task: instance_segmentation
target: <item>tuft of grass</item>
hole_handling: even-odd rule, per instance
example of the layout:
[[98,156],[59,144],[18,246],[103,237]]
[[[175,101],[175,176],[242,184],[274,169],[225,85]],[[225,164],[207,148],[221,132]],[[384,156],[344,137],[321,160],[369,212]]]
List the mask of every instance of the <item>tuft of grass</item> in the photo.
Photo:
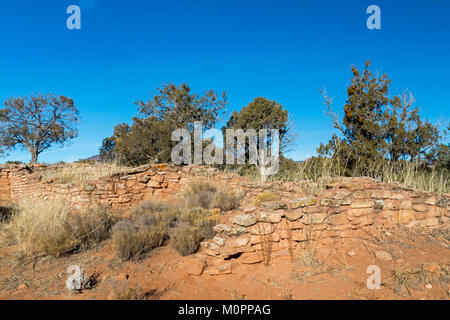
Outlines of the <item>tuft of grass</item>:
[[405,288],[410,296],[410,288],[418,289],[420,284],[424,281],[426,276],[423,272],[419,271],[415,271],[404,267],[399,267],[401,268],[396,268],[393,272],[392,276],[394,284],[394,291],[399,293]]
[[128,288],[120,290],[114,290],[112,294],[110,296],[110,300],[156,300],[159,298],[156,289],[151,290],[149,291],[141,289],[143,288],[137,287],[135,288],[129,287]]
[[279,200],[279,196],[269,191],[265,191],[259,194],[258,194],[254,201],[255,205],[259,206],[262,202],[273,201]]
[[8,222],[2,225],[1,230],[1,239],[3,244],[7,245],[16,244],[23,253],[30,256],[43,254],[57,257],[77,250],[89,248],[105,239],[109,237],[109,233],[112,226],[115,222],[115,218],[103,209],[89,209],[77,213],[72,211],[68,203],[61,199],[55,199],[51,201],[29,201],[19,204]]
[[167,226],[163,221],[155,224],[149,225],[133,223],[131,220],[122,220],[113,227],[112,234],[113,245],[118,257],[125,261],[132,260],[137,260],[142,257],[142,255],[163,244],[164,238],[167,231]]
[[194,253],[198,250],[202,237],[201,233],[198,228],[193,226],[186,222],[181,222],[171,230],[170,235],[171,246],[183,256],[186,256]]
[[179,216],[177,225],[169,232],[170,240],[172,247],[176,250],[183,256],[189,255],[195,253],[198,249],[200,242],[205,239],[209,239],[215,237],[215,232],[212,228],[218,223],[218,215],[201,209],[195,209],[193,210],[188,210]]
[[213,200],[213,205],[211,205],[215,208],[219,208],[223,211],[230,211],[239,207],[240,203],[242,199],[242,195],[238,195],[237,193],[233,191],[229,192],[223,191],[219,191],[221,192],[216,193]]
[[179,216],[179,221],[188,223],[191,226],[197,229],[201,239],[210,239],[215,236],[215,232],[213,228],[218,222],[219,218],[218,214],[211,213],[205,210],[199,209],[192,209],[186,211]]
[[379,298],[380,297],[373,292],[367,292],[366,284],[363,282],[355,282],[355,284],[350,293],[347,294],[348,299],[351,300],[378,300]]
[[80,213],[69,215],[68,220],[71,232],[80,243],[80,249],[85,250],[92,248],[97,244],[109,238],[112,227],[119,219],[111,214],[103,208],[91,208],[93,209],[84,210]]
[[225,191],[218,191],[216,187],[212,184],[206,181],[199,181],[201,180],[192,182],[184,191],[183,195],[185,207],[192,208],[201,208],[206,209],[219,208],[223,211],[229,211],[234,209],[238,207],[242,199],[242,195],[238,194],[233,191],[229,192]]
[[177,225],[171,230],[169,235],[170,239],[170,243],[174,249],[178,251],[183,257],[194,253],[197,251],[201,241],[205,239],[212,239],[216,234],[213,228],[217,223],[219,219],[219,216],[202,209],[195,209],[193,210],[187,210],[179,216]]
[[212,208],[213,203],[215,196],[217,192],[217,188],[210,183],[205,181],[199,181],[201,180],[192,182],[183,192],[183,197],[185,201],[185,206],[192,208],[203,208],[208,209]]

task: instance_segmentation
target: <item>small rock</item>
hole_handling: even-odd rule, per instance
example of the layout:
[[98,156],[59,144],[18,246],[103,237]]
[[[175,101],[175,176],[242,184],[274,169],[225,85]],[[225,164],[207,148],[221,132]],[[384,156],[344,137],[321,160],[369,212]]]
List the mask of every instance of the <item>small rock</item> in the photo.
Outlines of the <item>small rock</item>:
[[232,223],[242,226],[246,227],[251,226],[257,223],[257,219],[256,215],[252,214],[240,214],[242,215],[237,215],[232,218]]
[[281,220],[281,215],[277,213],[268,212],[264,211],[260,211],[258,214],[258,221],[263,222],[275,223],[279,223]]
[[235,227],[230,230],[225,232],[226,235],[231,236],[238,236],[247,232],[247,229],[245,227],[239,226],[240,227]]
[[300,198],[290,202],[292,210],[293,209],[301,208],[305,207],[310,206],[317,204],[317,199],[309,198]]
[[432,285],[430,284],[426,284],[425,288],[426,287],[428,289],[432,289]]
[[231,231],[232,227],[228,225],[224,224],[219,224],[215,226],[214,225],[213,230],[219,233],[222,232],[226,232]]
[[220,246],[224,246],[225,244],[226,239],[222,237],[216,236],[213,239],[214,243]]
[[219,249],[219,246],[215,243],[204,241],[200,243],[200,246],[203,248],[215,251]]
[[299,211],[287,211],[285,214],[286,218],[290,221],[295,221],[302,217],[303,216],[303,212]]
[[385,202],[383,200],[379,199],[380,200],[375,200],[374,204],[374,208],[377,209],[383,209],[385,204]]
[[254,212],[257,208],[256,206],[247,206],[249,207],[245,207],[243,210],[244,213],[250,213]]
[[231,248],[238,248],[247,245],[249,241],[249,238],[244,236],[242,237],[234,238],[230,239],[227,241],[227,245]]
[[381,250],[375,252],[375,256],[379,259],[383,261],[392,261],[392,256],[388,252]]
[[267,223],[260,223],[260,224],[250,227],[248,231],[253,235],[266,235],[270,234],[274,232],[274,228],[273,224]]
[[211,266],[206,269],[204,273],[206,274],[215,276],[216,275],[220,275],[231,274],[232,272],[232,264],[230,263],[228,263],[223,265],[217,266]]
[[219,255],[221,253],[217,250],[208,249],[204,249],[204,253],[207,255],[215,257]]
[[243,253],[239,258],[239,262],[243,264],[253,264],[257,263],[262,262],[263,258],[261,253],[259,252],[250,252],[248,253]]
[[286,209],[287,207],[285,203],[280,201],[267,201],[261,203],[261,206],[271,210]]
[[222,232],[229,236],[234,236],[239,235],[245,233],[247,229],[244,227],[238,226],[240,227],[234,227],[224,224],[220,224],[213,227],[213,230],[218,233],[222,233]]
[[186,257],[183,262],[184,266],[184,268],[189,275],[200,276],[203,272],[204,269],[206,265],[205,261],[193,256],[189,256],[191,257]]
[[352,250],[348,252],[347,251],[347,255],[351,257],[355,255],[356,254],[355,250]]
[[28,285],[26,284],[20,284],[17,289],[20,290],[22,290],[28,288]]

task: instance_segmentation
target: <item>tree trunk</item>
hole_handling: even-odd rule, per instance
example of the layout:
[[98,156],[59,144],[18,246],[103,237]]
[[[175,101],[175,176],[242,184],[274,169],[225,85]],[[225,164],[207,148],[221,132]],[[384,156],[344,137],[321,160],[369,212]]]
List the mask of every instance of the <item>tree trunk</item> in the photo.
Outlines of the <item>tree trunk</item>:
[[30,163],[31,164],[33,165],[37,163],[38,161],[38,153],[35,151],[30,151],[32,156]]

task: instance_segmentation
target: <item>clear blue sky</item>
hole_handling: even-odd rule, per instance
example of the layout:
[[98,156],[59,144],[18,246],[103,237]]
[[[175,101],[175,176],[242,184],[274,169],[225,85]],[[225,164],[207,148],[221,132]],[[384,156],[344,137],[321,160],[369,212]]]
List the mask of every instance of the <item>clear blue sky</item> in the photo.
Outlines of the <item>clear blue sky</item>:
[[[71,161],[97,154],[102,140],[113,133],[113,126],[121,122],[129,122],[136,113],[135,99],[148,99],[161,83],[188,83],[193,90],[201,92],[208,89],[227,92],[230,111],[242,108],[257,96],[275,99],[287,108],[293,117],[298,138],[292,156],[297,161],[313,155],[320,142],[327,142],[333,131],[325,113],[319,89],[326,87],[330,95],[335,97],[335,108],[342,109],[346,96],[346,87],[351,78],[350,65],[363,67],[366,60],[372,60],[372,70],[387,74],[393,80],[392,95],[411,88],[424,116],[434,122],[448,122],[450,82],[450,1],[380,0],[341,1],[235,0],[150,1],[138,0],[62,0],[2,1],[0,8],[0,104],[8,97],[27,95],[31,93],[53,93],[73,98],[80,111],[79,137],[63,148],[53,148],[41,154],[40,160],[46,162]],[[66,29],[66,8],[72,4],[80,5],[82,12],[82,30]],[[381,30],[369,30],[366,26],[366,9],[371,3],[381,7]],[[14,160],[29,161],[28,152],[14,152],[0,161]]]

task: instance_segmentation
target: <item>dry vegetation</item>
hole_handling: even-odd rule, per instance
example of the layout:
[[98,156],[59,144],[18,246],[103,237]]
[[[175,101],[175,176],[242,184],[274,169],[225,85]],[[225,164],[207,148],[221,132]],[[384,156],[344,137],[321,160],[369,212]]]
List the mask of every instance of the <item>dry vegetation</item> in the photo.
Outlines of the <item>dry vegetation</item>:
[[97,180],[103,177],[108,176],[114,173],[126,170],[127,168],[115,163],[100,163],[94,162],[92,163],[74,163],[64,164],[48,168],[42,175],[42,179],[45,181],[53,181],[64,184],[77,184],[92,180]]
[[158,299],[158,297],[157,290],[153,290],[147,291],[139,287],[134,288],[130,287],[120,290],[115,290],[110,296],[110,300],[154,300]]
[[[352,170],[347,169],[351,167],[346,163],[339,160],[325,157],[315,157],[298,163],[288,159],[282,159],[280,163],[280,168],[277,174],[269,177],[267,181],[292,181],[301,183],[305,185],[311,184],[314,189],[321,180],[330,178],[346,176],[353,177],[371,177],[383,183],[397,183],[411,188],[417,191],[435,192],[443,194],[450,192],[450,171],[444,170],[408,161],[381,161],[368,164],[361,159],[355,163]],[[247,167],[237,171],[242,175],[246,175],[257,181],[261,180],[258,171],[253,167]]]
[[18,207],[13,209],[13,213],[8,221],[1,225],[0,230],[0,237],[2,244],[10,245],[14,244],[18,246],[20,251],[27,255],[37,255],[41,254],[50,255],[57,257],[66,253],[80,249],[87,249],[109,237],[109,231],[115,220],[113,216],[102,209],[92,209],[81,212],[73,212],[70,208],[67,202],[61,199],[53,199],[55,200],[42,202],[34,201],[29,201],[21,203]]
[[203,208],[219,207],[223,210],[229,210],[238,206],[241,198],[233,193],[219,192],[210,185],[201,182],[191,184],[184,194],[184,205],[175,205],[159,201],[145,201],[126,218],[120,218],[101,208],[94,208],[81,211],[74,211],[64,199],[57,199],[42,201],[26,201],[14,208],[2,208],[2,222],[0,226],[0,234],[1,246],[16,245],[19,251],[27,256],[50,255],[56,257],[77,251],[91,248],[102,241],[111,237],[117,256],[123,260],[137,260],[153,249],[163,245],[164,240],[170,239],[171,245],[183,256],[196,252],[201,241],[214,237],[213,227],[218,221],[218,214],[213,210]]
[[202,208],[207,209],[218,208],[224,211],[229,211],[234,209],[238,207],[241,201],[244,196],[243,194],[238,194],[233,191],[219,191],[215,186],[210,183],[206,181],[195,181],[186,188],[183,194],[184,201],[187,207],[196,208]]
[[269,191],[265,191],[259,194],[258,194],[254,201],[255,205],[259,206],[262,202],[273,201],[279,200],[279,196]]

